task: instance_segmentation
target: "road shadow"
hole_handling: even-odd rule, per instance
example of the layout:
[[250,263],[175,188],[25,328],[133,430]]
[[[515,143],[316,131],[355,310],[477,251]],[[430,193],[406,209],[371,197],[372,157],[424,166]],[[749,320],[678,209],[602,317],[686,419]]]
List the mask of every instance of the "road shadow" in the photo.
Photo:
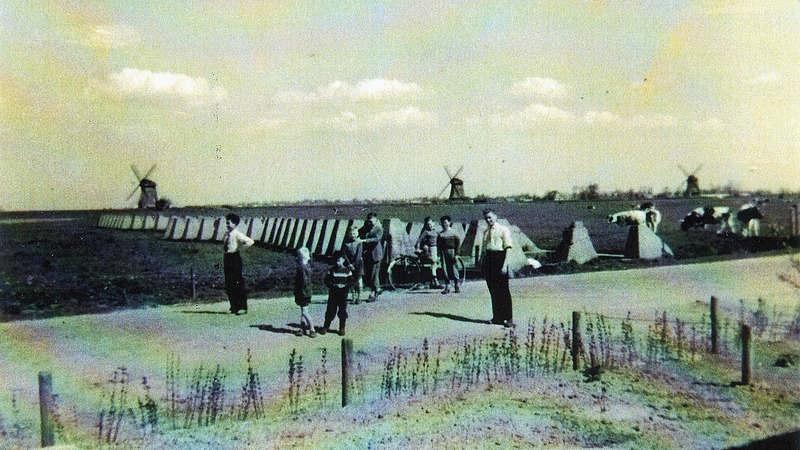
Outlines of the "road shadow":
[[274,326],[270,324],[265,324],[251,325],[251,327],[264,331],[281,334],[290,334],[294,335],[299,328],[301,328],[299,324],[290,323],[286,325],[290,326],[296,328],[296,329],[291,328],[279,327]]
[[476,319],[445,313],[430,312],[426,311],[427,312],[411,312],[408,314],[417,315],[422,315],[429,316],[437,318],[442,318],[457,321],[470,323],[485,324],[487,320]]
[[728,447],[727,450],[750,450],[773,449],[788,449],[788,450],[800,448],[800,429],[781,434],[772,436],[766,438],[748,443],[740,446],[732,447]]
[[232,314],[228,311],[223,312],[223,311],[201,310],[184,310],[180,312],[186,314],[198,314],[219,315],[230,315]]

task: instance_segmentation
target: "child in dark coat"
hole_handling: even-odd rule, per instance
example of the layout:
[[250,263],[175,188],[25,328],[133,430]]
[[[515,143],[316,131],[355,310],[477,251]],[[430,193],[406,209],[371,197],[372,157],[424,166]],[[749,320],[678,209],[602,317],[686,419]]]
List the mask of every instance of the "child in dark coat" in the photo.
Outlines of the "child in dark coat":
[[310,258],[310,252],[305,246],[297,250],[297,261],[298,265],[294,281],[294,291],[295,303],[300,307],[301,313],[301,329],[295,335],[300,336],[306,334],[312,338],[316,337],[316,332],[310,316],[308,313],[308,305],[310,304],[312,296]]
[[329,290],[329,294],[325,318],[324,326],[318,330],[319,334],[326,334],[334,318],[338,315],[339,321],[339,335],[344,337],[345,333],[346,320],[348,316],[346,308],[349,291],[353,283],[353,266],[347,263],[344,255],[340,252],[334,253],[334,263],[325,276],[325,283]]

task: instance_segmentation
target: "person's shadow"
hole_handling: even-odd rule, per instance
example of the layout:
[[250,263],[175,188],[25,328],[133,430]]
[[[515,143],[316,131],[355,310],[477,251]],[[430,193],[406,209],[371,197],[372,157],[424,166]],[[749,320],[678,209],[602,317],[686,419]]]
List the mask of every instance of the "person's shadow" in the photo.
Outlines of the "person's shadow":
[[232,314],[228,311],[224,312],[223,311],[201,310],[183,310],[182,313],[187,314],[197,314],[218,315],[230,315]]
[[408,314],[417,315],[422,315],[429,316],[437,318],[441,318],[458,321],[472,323],[485,324],[486,320],[475,319],[446,313],[440,313],[434,312],[427,311],[423,312],[411,312]]
[[[256,325],[251,325],[251,327],[264,331],[281,334],[295,334],[297,330],[296,329],[281,327],[277,327],[270,324],[258,324]],[[300,324],[291,323],[286,325],[288,325],[295,328],[300,329]]]

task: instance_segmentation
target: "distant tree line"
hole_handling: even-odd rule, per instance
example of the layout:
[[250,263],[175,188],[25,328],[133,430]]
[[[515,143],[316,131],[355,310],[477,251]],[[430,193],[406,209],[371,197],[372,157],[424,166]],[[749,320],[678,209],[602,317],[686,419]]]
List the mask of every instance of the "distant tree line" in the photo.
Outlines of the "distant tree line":
[[[563,192],[556,190],[550,190],[543,194],[525,193],[503,196],[491,196],[483,194],[465,198],[458,202],[487,203],[549,201],[635,201],[683,197],[685,190],[665,188],[659,192],[655,192],[652,188],[646,187],[637,189],[602,191],[596,182],[585,186],[574,186],[571,192]],[[251,202],[234,205],[222,205],[227,208],[273,207],[299,205],[316,206],[358,205],[368,206],[373,205],[444,204],[449,204],[454,202],[446,198],[429,196],[407,199],[363,199],[355,198],[348,200],[338,199],[332,200],[307,199],[299,201],[269,202]],[[701,191],[701,195],[736,197],[750,196],[757,197],[770,197],[783,198],[789,196],[800,196],[800,192],[793,192],[785,190],[774,192],[763,190],[745,192],[732,182],[721,186],[711,186]]]

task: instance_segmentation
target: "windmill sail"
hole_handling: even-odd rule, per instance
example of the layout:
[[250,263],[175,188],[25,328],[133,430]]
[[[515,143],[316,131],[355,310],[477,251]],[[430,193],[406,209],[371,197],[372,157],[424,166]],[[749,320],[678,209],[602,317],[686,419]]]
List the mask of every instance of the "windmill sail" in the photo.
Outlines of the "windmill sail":
[[449,187],[450,189],[449,200],[459,200],[465,198],[463,185],[465,184],[462,179],[458,178],[458,176],[464,168],[463,165],[454,173],[456,174],[451,174],[450,170],[446,166],[444,169],[448,176],[448,183],[444,187],[439,193],[436,197],[441,197]]
[[138,185],[128,197],[128,201],[134,196],[137,190],[141,193],[137,204],[138,209],[152,209],[157,207],[159,201],[156,188],[156,183],[148,178],[157,167],[154,163],[149,170],[143,175],[139,172],[135,165],[131,165],[131,168],[138,181]]

